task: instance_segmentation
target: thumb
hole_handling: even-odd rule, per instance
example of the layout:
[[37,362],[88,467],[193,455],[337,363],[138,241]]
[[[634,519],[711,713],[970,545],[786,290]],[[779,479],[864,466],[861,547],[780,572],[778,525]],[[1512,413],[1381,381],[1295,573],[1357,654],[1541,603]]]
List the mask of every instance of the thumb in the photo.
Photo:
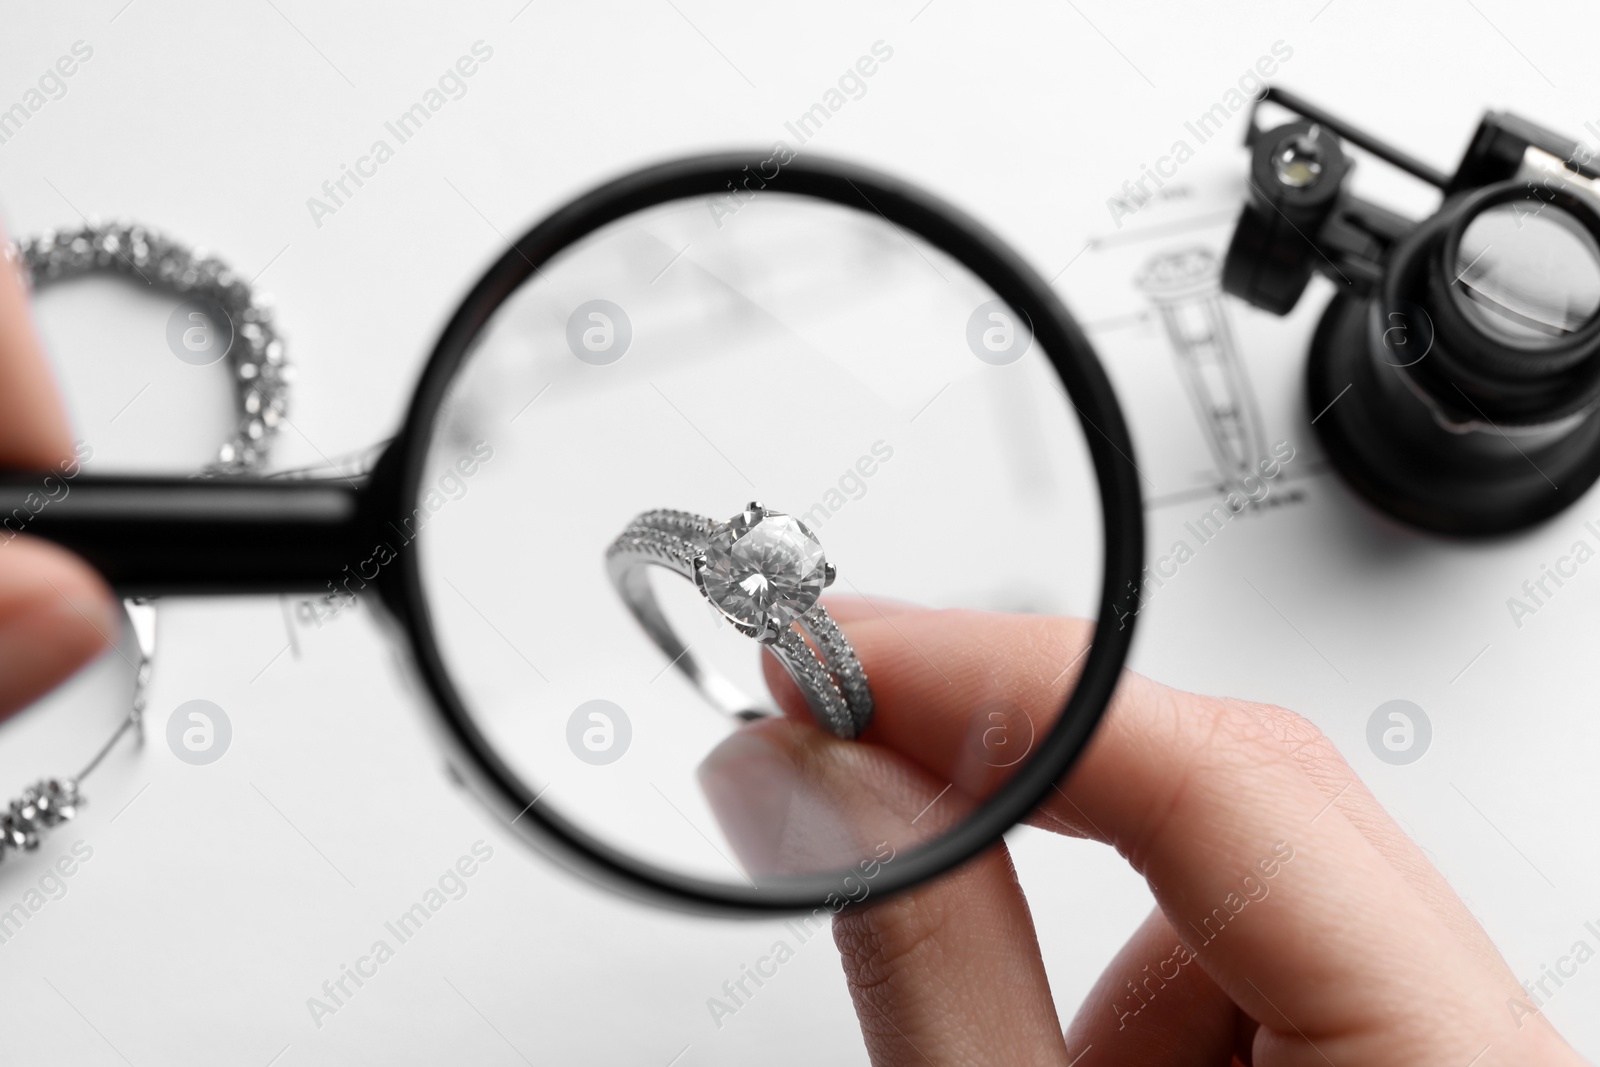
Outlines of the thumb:
[[8,542],[0,542],[0,719],[35,701],[116,640],[121,625],[112,594],[98,574],[78,557],[52,544],[17,534]]
[[[115,601],[102,579],[83,561],[56,546],[15,533],[10,527],[0,527],[0,720],[34,701],[115,640],[119,630]],[[30,319],[26,291],[17,265],[0,255],[0,466],[51,471],[74,455],[70,428],[51,372]],[[5,232],[0,229],[0,247],[5,244]]]

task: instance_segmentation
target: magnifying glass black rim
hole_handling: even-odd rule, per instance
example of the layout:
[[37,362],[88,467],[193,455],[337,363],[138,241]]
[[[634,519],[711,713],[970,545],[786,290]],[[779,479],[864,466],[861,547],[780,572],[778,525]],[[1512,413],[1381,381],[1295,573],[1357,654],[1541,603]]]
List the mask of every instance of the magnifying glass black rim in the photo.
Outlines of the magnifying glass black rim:
[[[901,231],[917,235],[961,262],[1028,320],[1079,416],[1101,490],[1105,572],[1094,639],[1081,675],[1056,724],[1012,777],[960,825],[884,864],[871,883],[871,899],[919,884],[965,861],[987,847],[1034,809],[1083,749],[1111,697],[1132,641],[1134,613],[1117,609],[1139,589],[1143,548],[1143,510],[1131,440],[1113,389],[1085,336],[1046,283],[998,238],[963,212],[900,180],[851,164],[809,156],[778,165],[772,152],[715,154],[678,159],[624,174],[561,207],[518,239],[472,288],[444,329],[420,379],[404,428],[391,449],[401,504],[416,497],[441,401],[475,339],[504,301],[556,254],[618,218],[659,204],[750,188],[751,176],[765,190],[806,196],[879,215]],[[790,912],[828,906],[829,894],[840,893],[849,869],[747,887],[718,882],[655,867],[574,827],[506,765],[472,719],[443,662],[425,597],[417,552],[400,554],[395,613],[409,640],[420,675],[436,704],[448,739],[472,766],[458,767],[491,805],[518,814],[512,828],[544,852],[554,845],[560,857],[610,888],[693,911]]]

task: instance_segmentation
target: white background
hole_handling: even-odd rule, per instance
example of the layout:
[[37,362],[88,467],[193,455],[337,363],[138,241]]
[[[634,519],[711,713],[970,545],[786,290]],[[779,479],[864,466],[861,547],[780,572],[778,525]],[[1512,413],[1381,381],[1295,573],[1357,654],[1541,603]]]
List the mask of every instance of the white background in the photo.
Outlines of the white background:
[[[72,8],[8,4],[0,44],[0,106],[10,106],[77,40],[95,54],[0,152],[0,212],[14,234],[79,222],[79,213],[137,219],[219,252],[275,295],[300,379],[276,464],[310,464],[388,436],[444,316],[508,236],[598,179],[663,156],[716,147],[769,145],[879,39],[895,54],[809,146],[906,175],[961,204],[1012,241],[1086,322],[1123,395],[1155,499],[1204,483],[1202,451],[1149,307],[1128,282],[1143,253],[1114,235],[1173,222],[1173,241],[1219,245],[1243,188],[1239,120],[1183,167],[1189,194],[1114,224],[1105,204],[1280,39],[1294,49],[1278,80],[1445,168],[1453,165],[1484,107],[1507,107],[1574,136],[1600,117],[1591,10],[1492,0],[1402,6],[1347,0],[1212,5],[1083,3],[1007,9],[960,0],[770,9],[725,2],[314,5],[300,0],[214,5],[115,0]],[[574,881],[512,843],[446,781],[391,651],[363,608],[291,638],[278,600],[165,604],[151,720],[197,696],[225,706],[235,726],[234,748],[211,768],[179,764],[158,736],[98,771],[82,821],[0,872],[0,907],[21,899],[55,857],[81,838],[94,856],[0,953],[8,1032],[0,1062],[150,1063],[517,1062],[858,1062],[864,1059],[834,949],[814,939],[736,1016],[715,1027],[704,1002],[778,936],[778,924],[684,918],[620,901]],[[1600,516],[1593,496],[1536,533],[1486,546],[1439,545],[1374,519],[1320,468],[1298,394],[1298,371],[1322,288],[1287,322],[1231,307],[1271,438],[1297,444],[1305,501],[1230,530],[1153,600],[1142,621],[1135,666],[1173,684],[1285,703],[1321,724],[1451,879],[1522,976],[1535,979],[1600,917],[1600,872],[1591,829],[1600,801],[1592,639],[1600,622],[1600,571],[1584,572],[1518,630],[1504,603]],[[222,378],[191,374],[160,347],[167,306],[110,284],[44,297],[43,319],[79,435],[96,446],[97,467],[191,468],[208,459],[225,426]],[[1012,841],[1064,1016],[1150,906],[1144,886],[1107,849],[1019,832]],[[111,654],[57,695],[0,728],[0,776],[6,784],[74,766],[113,722],[130,683],[127,663]],[[495,849],[468,889],[319,1030],[304,1003],[479,838]],[[347,205],[315,225],[305,203],[479,39],[494,57]],[[1367,715],[1392,698],[1416,700],[1433,718],[1433,750],[1409,768],[1384,765],[1365,748]],[[1600,1056],[1600,966],[1588,966],[1548,1003],[1548,1014],[1587,1055]],[[1151,509],[1151,547],[1163,546],[1202,505],[1197,499]],[[1370,185],[1422,210],[1415,190]]]

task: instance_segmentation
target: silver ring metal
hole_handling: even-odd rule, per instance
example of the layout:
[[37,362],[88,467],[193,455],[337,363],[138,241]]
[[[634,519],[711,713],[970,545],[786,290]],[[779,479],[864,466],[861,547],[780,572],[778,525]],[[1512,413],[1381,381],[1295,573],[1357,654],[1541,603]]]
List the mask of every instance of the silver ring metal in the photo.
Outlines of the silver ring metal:
[[657,600],[646,568],[656,566],[689,580],[738,632],[767,646],[795,681],[818,724],[839,738],[853,739],[868,727],[874,710],[866,674],[851,644],[816,597],[837,575],[811,531],[798,519],[753,502],[726,523],[685,511],[661,509],[642,512],[631,521],[606,550],[607,571],[620,597],[654,643],[713,706],[731,716],[746,720],[771,716],[720,674],[709,669],[674,632]]

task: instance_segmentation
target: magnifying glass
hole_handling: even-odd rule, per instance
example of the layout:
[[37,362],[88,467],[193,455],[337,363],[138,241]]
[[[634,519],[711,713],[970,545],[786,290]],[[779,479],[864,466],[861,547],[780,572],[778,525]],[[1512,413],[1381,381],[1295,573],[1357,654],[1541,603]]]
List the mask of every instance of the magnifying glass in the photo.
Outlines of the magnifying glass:
[[[813,909],[854,891],[869,860],[875,897],[920,883],[973,856],[1034,808],[1082,749],[1109,699],[1130,644],[1141,568],[1142,514],[1133,450],[1112,390],[1086,339],[1044,281],[980,224],[908,183],[835,161],[771,159],[765,154],[687,158],[626,175],[571,201],[518,239],[467,294],[435,345],[400,430],[366,477],[349,479],[78,477],[25,527],[82,555],[124,596],[319,593],[329,611],[356,595],[380,602],[427,693],[451,768],[518,836],[604,885],[679,907],[756,911]],[[855,795],[885,764],[866,759],[820,794],[794,782],[762,863],[701,787],[701,767],[752,719],[780,713],[762,685],[760,654],[776,655],[806,699],[783,712],[850,754],[871,752],[893,672],[878,677],[848,643],[849,617],[893,620],[901,603],[1098,617],[1091,644],[1057,676],[1076,678],[1058,708],[1024,715],[972,685],[971,774],[936,784],[924,809],[863,814]],[[46,475],[12,471],[0,476],[0,512],[18,509]],[[942,671],[907,637],[897,670]]]

